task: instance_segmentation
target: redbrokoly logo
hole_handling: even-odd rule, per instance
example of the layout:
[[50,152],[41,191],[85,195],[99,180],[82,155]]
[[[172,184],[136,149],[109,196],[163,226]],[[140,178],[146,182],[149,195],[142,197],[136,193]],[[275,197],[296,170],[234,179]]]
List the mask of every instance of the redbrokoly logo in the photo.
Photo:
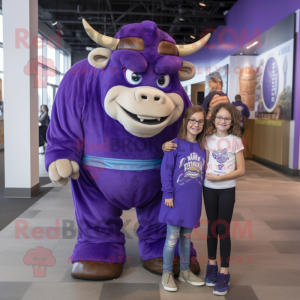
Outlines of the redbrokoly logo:
[[33,277],[46,277],[46,272],[47,266],[51,266],[55,265],[56,261],[55,257],[52,255],[52,251],[48,249],[44,249],[46,248],[39,246],[34,249],[30,249],[24,257],[23,260],[26,265],[32,265],[33,269]]

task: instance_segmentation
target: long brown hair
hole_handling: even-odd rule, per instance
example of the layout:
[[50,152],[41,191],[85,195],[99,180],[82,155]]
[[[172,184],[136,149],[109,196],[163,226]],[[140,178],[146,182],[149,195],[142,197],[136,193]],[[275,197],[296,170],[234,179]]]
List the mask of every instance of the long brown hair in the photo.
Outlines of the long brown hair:
[[42,106],[46,111],[48,114],[49,110],[47,105],[46,105],[42,105]]
[[192,106],[186,109],[183,118],[177,137],[182,140],[184,141],[186,140],[187,132],[187,124],[191,116],[196,113],[201,112],[203,113],[204,119],[204,123],[205,121],[202,131],[197,135],[196,139],[201,149],[204,149],[205,141],[205,134],[207,130],[206,127],[206,114],[203,108],[197,105],[198,106]]
[[232,104],[228,103],[221,103],[217,105],[212,109],[211,115],[207,123],[207,134],[211,134],[215,132],[216,128],[215,127],[215,121],[217,114],[220,110],[222,108],[226,109],[231,115],[232,120],[230,128],[227,130],[228,134],[232,134],[236,136],[241,138],[242,136],[240,128],[240,115],[237,109]]

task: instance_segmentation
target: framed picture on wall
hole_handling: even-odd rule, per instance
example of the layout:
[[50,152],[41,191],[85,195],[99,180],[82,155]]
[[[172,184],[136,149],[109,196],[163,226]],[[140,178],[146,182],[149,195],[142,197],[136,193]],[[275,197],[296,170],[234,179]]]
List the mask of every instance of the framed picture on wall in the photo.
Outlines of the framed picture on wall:
[[[228,76],[229,64],[225,65],[221,68],[214,72],[218,72],[219,73],[221,77],[223,82],[223,86],[222,90],[227,96],[228,94]],[[206,97],[209,93],[209,89],[208,82],[210,78],[210,74],[213,73],[212,71],[211,73],[206,76],[205,83],[205,95]]]

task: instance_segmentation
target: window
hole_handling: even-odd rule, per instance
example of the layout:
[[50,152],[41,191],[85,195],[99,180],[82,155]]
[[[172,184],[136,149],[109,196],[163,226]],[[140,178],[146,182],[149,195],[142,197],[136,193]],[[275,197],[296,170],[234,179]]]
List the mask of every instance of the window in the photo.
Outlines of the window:
[[[43,94],[42,96],[43,91],[42,88],[38,88],[38,96],[39,108],[43,103],[43,96],[42,98]],[[40,115],[40,110],[39,113]]]
[[51,115],[51,110],[56,92],[61,81],[64,75],[67,70],[67,60],[68,56],[65,52],[60,49],[57,49],[54,44],[50,42],[44,37],[40,35],[38,39],[38,50],[39,64],[43,69],[43,79],[47,79],[47,86],[41,87],[39,89],[39,105],[43,104],[48,106],[49,110],[49,115]]
[[65,61],[65,56],[61,51],[60,53],[60,70],[59,68],[60,73],[65,73],[65,67],[64,69]]
[[3,49],[4,48],[0,47],[0,72],[3,72]]
[[3,43],[3,17],[1,13],[0,16],[0,43]]
[[50,43],[47,43],[47,65],[52,68],[54,68],[56,64],[56,58],[55,56],[56,50],[54,45]]
[[[3,69],[4,71],[3,64],[3,17],[1,13],[0,15],[0,80],[1,78],[0,83],[2,85],[0,89],[0,101],[3,101],[3,95],[4,89],[3,84],[4,76]],[[2,115],[3,108],[1,105],[1,113]]]
[[45,42],[43,37],[39,36],[38,39],[38,61],[41,63],[43,63],[42,59],[43,53],[43,47],[45,47]]
[[51,116],[52,106],[54,99],[54,88],[52,86],[48,85],[47,88],[47,102],[45,103],[48,107],[49,111],[49,115]]

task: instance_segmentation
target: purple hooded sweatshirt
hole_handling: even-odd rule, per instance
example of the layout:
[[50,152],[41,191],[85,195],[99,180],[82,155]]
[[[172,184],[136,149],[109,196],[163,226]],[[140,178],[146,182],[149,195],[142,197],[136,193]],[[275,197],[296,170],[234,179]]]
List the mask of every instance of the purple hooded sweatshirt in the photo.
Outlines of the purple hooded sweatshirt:
[[[165,223],[176,226],[191,228],[196,228],[200,226],[199,220],[200,220],[202,205],[202,192],[203,182],[205,175],[205,167],[206,151],[201,149],[197,143],[192,143],[187,141],[183,141],[177,138],[173,141],[179,146],[175,150],[165,153],[161,168],[161,176],[163,196],[159,218],[159,221]],[[174,208],[168,207],[165,204],[165,200],[170,198],[173,198],[174,204]]]

